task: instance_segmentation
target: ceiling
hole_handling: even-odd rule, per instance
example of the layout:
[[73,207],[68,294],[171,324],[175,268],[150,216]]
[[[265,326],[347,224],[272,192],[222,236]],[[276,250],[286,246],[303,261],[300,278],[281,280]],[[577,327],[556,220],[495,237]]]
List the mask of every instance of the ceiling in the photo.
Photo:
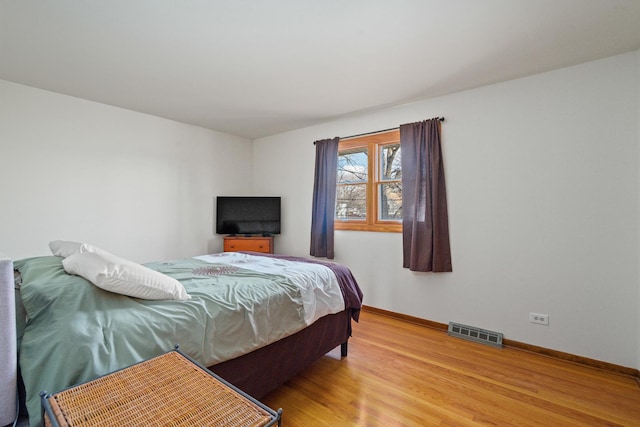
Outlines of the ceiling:
[[0,79],[2,79],[254,139],[373,110],[460,91],[640,49],[640,0],[273,0],[55,0],[0,0]]

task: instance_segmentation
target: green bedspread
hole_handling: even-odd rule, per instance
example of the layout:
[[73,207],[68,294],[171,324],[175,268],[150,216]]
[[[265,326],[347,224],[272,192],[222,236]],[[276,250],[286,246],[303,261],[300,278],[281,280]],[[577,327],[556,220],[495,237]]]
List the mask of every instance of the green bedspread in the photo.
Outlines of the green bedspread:
[[151,301],[132,298],[104,291],[80,277],[65,274],[60,257],[48,256],[15,261],[15,266],[22,276],[21,296],[28,318],[19,352],[20,364],[27,394],[27,405],[32,426],[38,425],[40,418],[39,390],[55,392],[171,350],[176,343],[186,353],[205,366],[210,366],[266,345],[305,327],[303,306],[299,289],[284,276],[265,274],[233,266],[217,265],[194,259],[146,265],[181,280],[192,299],[187,301]]

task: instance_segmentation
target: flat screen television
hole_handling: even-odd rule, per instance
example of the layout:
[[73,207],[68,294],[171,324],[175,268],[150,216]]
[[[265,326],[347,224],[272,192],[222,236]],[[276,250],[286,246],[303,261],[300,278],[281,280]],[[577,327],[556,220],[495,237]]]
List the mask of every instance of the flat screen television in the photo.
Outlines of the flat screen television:
[[281,230],[281,197],[236,196],[218,196],[216,206],[216,233],[233,235],[237,234],[252,235],[267,235],[280,234]]

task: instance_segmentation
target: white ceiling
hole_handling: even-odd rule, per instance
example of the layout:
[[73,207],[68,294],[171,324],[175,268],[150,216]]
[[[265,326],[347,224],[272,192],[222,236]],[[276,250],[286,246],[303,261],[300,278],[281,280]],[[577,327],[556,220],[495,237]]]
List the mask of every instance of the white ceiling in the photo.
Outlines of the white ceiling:
[[442,95],[630,51],[640,49],[640,0],[251,0],[0,0],[0,79],[79,97],[250,138],[262,137],[362,112]]

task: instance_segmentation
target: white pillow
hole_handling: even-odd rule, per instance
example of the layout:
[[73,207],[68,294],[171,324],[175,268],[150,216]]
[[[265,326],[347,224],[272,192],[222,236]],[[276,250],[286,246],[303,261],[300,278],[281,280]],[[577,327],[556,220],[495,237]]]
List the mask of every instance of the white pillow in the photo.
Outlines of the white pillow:
[[109,253],[97,247],[87,243],[83,243],[70,241],[55,240],[50,242],[49,245],[51,251],[53,255],[62,257],[66,258],[74,254],[87,252],[91,252],[107,254]]
[[192,298],[187,293],[183,285],[175,279],[141,265],[107,253],[81,252],[65,258],[62,262],[64,268],[67,273],[81,276],[103,289],[108,291],[142,299],[155,300],[186,300]]

